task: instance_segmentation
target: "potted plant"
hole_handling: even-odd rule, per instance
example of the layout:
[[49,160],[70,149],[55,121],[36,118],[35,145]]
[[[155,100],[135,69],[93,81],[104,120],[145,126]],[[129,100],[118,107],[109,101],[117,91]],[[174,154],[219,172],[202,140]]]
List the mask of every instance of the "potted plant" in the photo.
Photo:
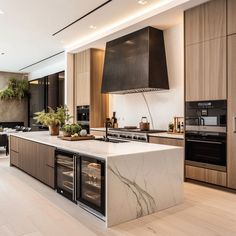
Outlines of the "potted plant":
[[79,134],[79,133],[82,129],[82,127],[78,124],[65,124],[62,128],[64,138],[65,137],[70,137],[75,134]]
[[68,122],[71,117],[68,112],[68,108],[65,106],[63,107],[59,107],[55,110],[50,107],[49,108],[48,112],[45,112],[44,110],[40,112],[36,112],[35,115],[34,120],[35,118],[36,122],[49,127],[49,131],[50,135],[59,135],[59,130],[60,126],[62,126],[67,122]]

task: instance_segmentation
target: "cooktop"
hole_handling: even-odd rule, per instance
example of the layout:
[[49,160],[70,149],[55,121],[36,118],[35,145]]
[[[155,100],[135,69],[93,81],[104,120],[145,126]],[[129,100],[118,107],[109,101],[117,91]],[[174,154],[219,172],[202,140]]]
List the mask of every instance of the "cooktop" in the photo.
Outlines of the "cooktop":
[[126,132],[141,133],[155,133],[164,132],[168,132],[165,130],[155,130],[141,131],[140,129],[136,128],[109,128],[109,130],[114,131]]

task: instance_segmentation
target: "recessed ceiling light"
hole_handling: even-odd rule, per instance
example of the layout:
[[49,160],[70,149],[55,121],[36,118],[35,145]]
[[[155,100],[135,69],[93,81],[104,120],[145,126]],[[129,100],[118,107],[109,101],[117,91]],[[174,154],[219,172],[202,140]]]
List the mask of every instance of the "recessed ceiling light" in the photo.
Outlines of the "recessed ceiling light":
[[0,9],[0,14],[4,14],[3,10]]
[[146,0],[139,0],[138,3],[138,4],[143,5],[147,4],[149,2]]
[[98,28],[97,27],[93,25],[90,25],[89,28],[94,30]]

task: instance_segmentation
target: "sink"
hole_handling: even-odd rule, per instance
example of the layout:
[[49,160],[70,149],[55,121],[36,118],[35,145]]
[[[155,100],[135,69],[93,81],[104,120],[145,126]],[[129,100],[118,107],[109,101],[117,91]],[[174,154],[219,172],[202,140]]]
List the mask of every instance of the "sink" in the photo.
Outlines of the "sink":
[[107,140],[104,138],[98,138],[94,140],[105,142],[116,143],[124,143],[129,142],[127,140],[123,140],[110,138]]

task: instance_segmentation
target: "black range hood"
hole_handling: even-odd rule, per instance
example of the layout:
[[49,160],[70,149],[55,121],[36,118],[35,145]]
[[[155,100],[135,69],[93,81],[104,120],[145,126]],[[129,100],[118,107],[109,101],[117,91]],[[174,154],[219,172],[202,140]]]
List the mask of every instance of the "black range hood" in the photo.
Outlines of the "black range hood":
[[153,91],[167,89],[169,89],[168,77],[164,42],[163,31],[157,29],[152,27],[147,27],[140,30],[106,43],[106,47],[104,67],[102,87],[102,93],[108,93],[125,94],[129,93]]

